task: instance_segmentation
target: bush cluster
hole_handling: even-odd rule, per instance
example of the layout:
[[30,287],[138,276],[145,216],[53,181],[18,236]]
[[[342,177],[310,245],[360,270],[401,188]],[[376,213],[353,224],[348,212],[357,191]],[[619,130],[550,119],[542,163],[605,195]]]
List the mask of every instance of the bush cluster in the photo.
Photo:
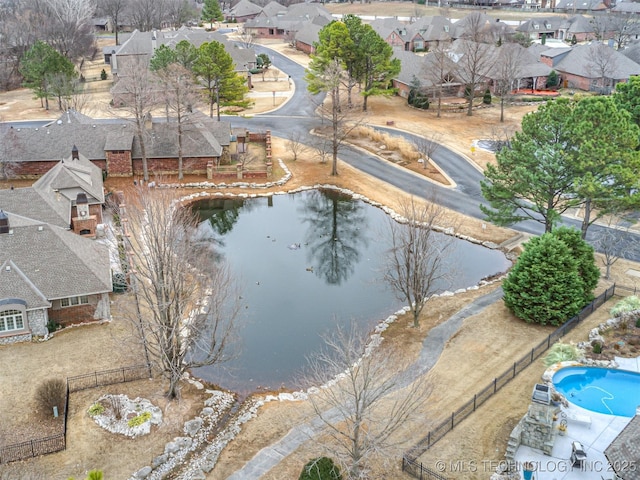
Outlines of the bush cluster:
[[151,413],[147,411],[145,411],[140,414],[130,419],[127,424],[131,428],[142,425],[143,424],[151,419],[152,417]]
[[43,414],[48,417],[48,416],[53,414],[53,407],[57,407],[58,415],[62,416],[64,412],[66,396],[66,382],[61,379],[47,379],[36,389],[36,402]]

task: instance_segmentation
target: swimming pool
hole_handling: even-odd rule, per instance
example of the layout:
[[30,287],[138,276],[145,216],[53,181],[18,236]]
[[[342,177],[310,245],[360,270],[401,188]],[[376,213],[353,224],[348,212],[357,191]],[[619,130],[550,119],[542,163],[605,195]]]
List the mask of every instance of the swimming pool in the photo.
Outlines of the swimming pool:
[[624,370],[593,367],[567,367],[559,370],[553,377],[553,382],[556,390],[564,395],[568,401],[588,410],[601,413],[627,417],[633,417],[640,402],[640,374]]

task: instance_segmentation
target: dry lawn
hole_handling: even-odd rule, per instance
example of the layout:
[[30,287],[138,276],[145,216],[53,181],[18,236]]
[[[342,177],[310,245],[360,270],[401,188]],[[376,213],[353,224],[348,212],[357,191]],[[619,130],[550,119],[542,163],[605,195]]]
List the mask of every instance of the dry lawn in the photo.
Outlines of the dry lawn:
[[[88,469],[101,468],[107,479],[124,479],[162,453],[166,440],[182,434],[182,423],[201,408],[204,396],[199,392],[185,385],[183,401],[167,404],[162,395],[164,386],[162,380],[154,379],[73,393],[71,397],[67,451],[0,468],[0,478],[32,478],[65,479],[71,475],[81,478]],[[142,357],[127,346],[127,330],[119,314],[119,303],[127,300],[127,296],[115,296],[113,308],[114,322],[70,329],[41,344],[24,344],[0,347],[0,363],[12,367],[3,369],[0,402],[0,426],[6,440],[27,439],[35,435],[41,418],[32,400],[35,389],[42,380],[51,376],[63,377],[140,362]],[[480,314],[467,319],[460,330],[448,343],[439,361],[428,375],[435,388],[423,410],[424,422],[405,426],[401,434],[410,443],[419,440],[428,429],[442,420],[549,333],[549,328],[524,324],[516,319],[498,302]],[[528,368],[491,400],[424,455],[421,460],[430,466],[437,460],[498,460],[502,457],[509,432],[526,409],[532,386],[540,377],[542,368],[539,362]],[[499,124],[499,108],[493,106],[476,111],[471,118],[462,113],[448,113],[437,119],[434,112],[408,109],[401,98],[371,98],[367,122],[384,126],[391,119],[396,127],[416,132],[435,131],[442,133],[446,145],[466,155],[481,169],[494,155],[483,151],[470,152],[472,140],[492,137],[497,129],[516,128],[525,113],[533,110],[535,106],[509,106],[505,124]],[[307,418],[310,412],[308,403],[273,402],[261,407],[259,417],[246,424],[239,436],[223,451],[217,467],[207,478],[225,479],[262,449],[276,441],[293,426]],[[149,436],[131,440],[103,431],[88,418],[85,411],[102,393],[121,393],[148,398],[163,408],[166,422]],[[404,195],[402,191],[364,175],[341,162],[337,178],[330,175],[330,166],[306,155],[294,162],[283,139],[275,139],[273,155],[286,161],[293,174],[287,190],[306,185],[331,183],[351,190],[396,209]],[[408,361],[417,357],[423,340],[430,330],[478,296],[490,292],[495,285],[451,297],[435,298],[424,311],[419,329],[410,328],[410,318],[400,318],[385,334],[387,348],[400,348]],[[4,119],[41,118],[45,112],[24,91],[0,95],[0,114]],[[322,453],[319,441],[308,441],[269,472],[264,479],[296,478],[306,460]],[[512,230],[488,225],[483,230],[481,221],[448,212],[447,223],[460,225],[460,233],[500,243],[516,235]],[[638,265],[620,261],[614,267],[613,280],[635,287],[635,278],[626,273],[629,268],[640,270]],[[604,307],[568,336],[575,340],[585,339],[587,330],[608,316]],[[401,478],[399,452],[395,452],[390,466],[377,466],[375,478]],[[128,180],[107,179],[108,189],[120,189]],[[450,478],[488,478],[486,473],[456,477],[448,472]],[[271,108],[266,102],[257,103],[254,112]],[[53,119],[59,112],[50,112]],[[236,192],[248,193],[247,188]]]

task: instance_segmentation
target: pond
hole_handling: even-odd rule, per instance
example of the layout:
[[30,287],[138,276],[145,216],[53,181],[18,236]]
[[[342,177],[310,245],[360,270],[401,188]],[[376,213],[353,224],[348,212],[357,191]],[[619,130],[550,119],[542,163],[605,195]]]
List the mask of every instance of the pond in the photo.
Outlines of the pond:
[[[381,280],[383,260],[388,247],[383,237],[388,228],[389,217],[383,210],[335,191],[311,190],[297,193],[245,199],[208,199],[197,202],[193,207],[201,219],[199,235],[214,245],[218,253],[228,261],[236,277],[241,279],[242,301],[237,357],[229,364],[194,369],[196,376],[230,390],[246,393],[262,389],[299,388],[297,381],[308,354],[322,347],[322,337],[340,324],[347,325],[352,321],[370,329],[404,305]],[[439,286],[444,291],[476,285],[483,278],[505,271],[511,264],[502,253],[457,238],[449,268],[456,273],[451,284]]]

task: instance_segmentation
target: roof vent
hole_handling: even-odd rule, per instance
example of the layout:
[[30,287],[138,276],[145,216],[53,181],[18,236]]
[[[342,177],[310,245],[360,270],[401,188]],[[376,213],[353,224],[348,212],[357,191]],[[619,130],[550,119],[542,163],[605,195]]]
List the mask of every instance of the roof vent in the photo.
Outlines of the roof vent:
[[6,265],[5,270],[5,271],[9,272],[11,271],[11,267],[10,265]]
[[38,231],[43,231],[44,229],[45,228],[41,225],[40,224],[37,228]]

